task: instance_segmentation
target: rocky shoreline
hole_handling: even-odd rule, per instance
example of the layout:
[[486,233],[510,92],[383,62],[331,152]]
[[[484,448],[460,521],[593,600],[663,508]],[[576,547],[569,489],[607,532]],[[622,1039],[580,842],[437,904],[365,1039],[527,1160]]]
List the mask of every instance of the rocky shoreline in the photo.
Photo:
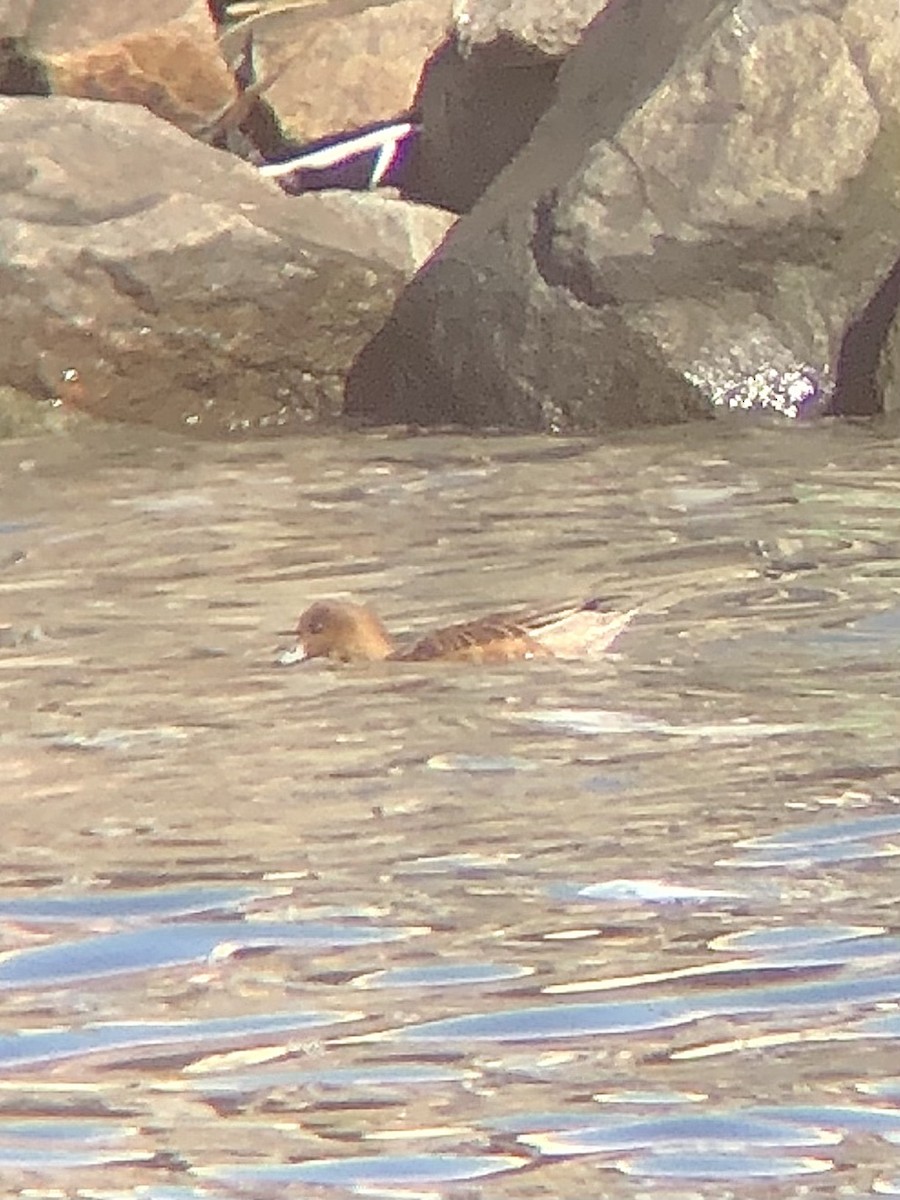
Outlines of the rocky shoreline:
[[[540,0],[364,3],[336,0],[290,5],[208,5],[200,0],[162,0],[153,7],[102,0],[0,1],[0,273],[7,335],[0,342],[0,434],[50,427],[75,414],[215,435],[309,429],[344,421],[589,432],[707,417],[718,410],[872,414],[900,407],[900,334],[896,329],[898,240],[900,10],[893,0],[686,0],[667,9],[654,0],[593,0],[548,6]],[[258,166],[337,142],[337,162],[355,136],[376,149],[400,125],[418,138],[392,189],[320,189],[308,178],[292,196]]]

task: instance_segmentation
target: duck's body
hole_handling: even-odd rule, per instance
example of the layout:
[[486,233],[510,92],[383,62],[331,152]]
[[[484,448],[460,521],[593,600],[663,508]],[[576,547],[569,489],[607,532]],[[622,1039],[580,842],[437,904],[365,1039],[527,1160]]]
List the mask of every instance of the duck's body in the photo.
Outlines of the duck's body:
[[336,600],[322,600],[311,605],[299,618],[295,646],[279,655],[279,662],[285,666],[311,658],[324,657],[343,662],[391,660],[408,662],[451,661],[484,664],[496,664],[535,658],[562,657],[594,657],[605,651],[628,624],[634,612],[603,611],[597,601],[549,613],[523,615],[496,614],[439,629],[405,646],[397,647],[377,615],[364,605]]

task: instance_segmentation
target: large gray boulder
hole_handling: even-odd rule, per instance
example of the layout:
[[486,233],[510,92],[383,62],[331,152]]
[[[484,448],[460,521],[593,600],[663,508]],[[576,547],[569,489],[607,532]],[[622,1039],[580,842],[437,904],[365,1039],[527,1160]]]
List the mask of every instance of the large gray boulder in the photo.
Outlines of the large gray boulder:
[[300,207],[247,164],[201,144],[141,108],[63,98],[0,98],[0,284],[4,335],[0,342],[0,380],[18,396],[66,404],[102,417],[212,433],[298,427],[340,414],[346,372],[356,353],[382,325],[406,276],[392,247],[399,234],[382,221],[338,219],[325,205]]
[[[845,334],[864,320],[868,302],[894,264],[900,243],[900,209],[895,200],[900,172],[900,9],[895,0],[683,0],[618,0],[601,13],[559,71],[557,99],[524,148],[402,296],[388,325],[357,360],[348,389],[348,411],[377,420],[504,425],[536,429],[591,430],[698,415],[714,407],[773,407],[790,413],[829,402]],[[876,378],[878,348],[857,337],[839,360],[848,378]]]

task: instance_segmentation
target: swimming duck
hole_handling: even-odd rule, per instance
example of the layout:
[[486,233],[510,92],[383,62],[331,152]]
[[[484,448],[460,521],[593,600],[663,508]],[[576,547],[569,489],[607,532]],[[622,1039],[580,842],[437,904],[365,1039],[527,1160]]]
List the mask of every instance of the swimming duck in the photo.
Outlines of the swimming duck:
[[592,658],[606,651],[631,620],[635,611],[604,611],[600,601],[592,599],[583,604],[550,612],[531,614],[496,614],[442,628],[398,648],[377,615],[365,605],[332,599],[316,601],[301,614],[296,630],[296,644],[278,655],[280,665],[291,665],[307,659],[323,657],[344,663],[386,660],[416,662],[435,660],[493,664],[536,658]]

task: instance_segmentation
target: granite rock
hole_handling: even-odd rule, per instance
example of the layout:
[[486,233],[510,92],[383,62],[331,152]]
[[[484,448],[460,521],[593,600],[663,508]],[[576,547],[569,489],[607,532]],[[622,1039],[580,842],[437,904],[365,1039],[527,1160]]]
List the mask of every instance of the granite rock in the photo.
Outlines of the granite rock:
[[663,8],[654,0],[621,0],[600,13],[559,70],[556,99],[519,155],[450,233],[443,247],[402,296],[387,326],[357,359],[348,387],[348,411],[375,420],[592,431],[704,415],[716,407],[774,409],[794,415],[847,399],[835,367],[859,379],[862,365],[852,355],[869,355],[872,378],[879,345],[842,350],[898,256],[900,214],[894,198],[900,170],[900,12],[894,0],[785,0],[762,6],[754,0],[688,0]]

